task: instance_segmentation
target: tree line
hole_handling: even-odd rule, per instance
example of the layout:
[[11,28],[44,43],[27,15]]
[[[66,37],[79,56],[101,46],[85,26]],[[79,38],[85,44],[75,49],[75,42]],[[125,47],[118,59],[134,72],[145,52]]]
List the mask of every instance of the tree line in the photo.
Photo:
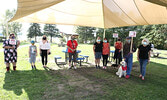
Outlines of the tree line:
[[[105,37],[108,38],[109,41],[112,46],[116,40],[116,39],[113,38],[113,33],[118,33],[119,36],[123,42],[124,42],[127,36],[129,36],[129,31],[136,31],[137,33],[136,37],[134,38],[134,42],[136,45],[140,45],[142,40],[142,39],[147,38],[149,39],[150,43],[154,44],[155,47],[159,49],[167,49],[167,24],[163,24],[159,25],[152,25],[136,26],[121,27],[106,29],[105,32]],[[88,41],[95,42],[95,38],[93,34],[91,33],[96,33],[96,37],[99,36],[102,38],[103,38],[104,29],[100,28],[87,27],[83,27],[79,26],[76,29],[76,33],[80,34],[79,35],[79,42],[84,43],[86,43]]]

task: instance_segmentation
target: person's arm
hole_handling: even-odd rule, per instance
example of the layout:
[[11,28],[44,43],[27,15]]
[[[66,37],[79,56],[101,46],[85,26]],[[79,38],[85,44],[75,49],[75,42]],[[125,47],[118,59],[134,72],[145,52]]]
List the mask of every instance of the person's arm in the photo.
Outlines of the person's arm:
[[8,41],[4,41],[3,44],[3,48],[6,49],[14,49],[14,46],[9,46],[5,43]]
[[39,43],[39,55],[41,55],[41,43]]
[[93,49],[94,55],[95,53],[95,46],[94,44]]
[[36,48],[36,56],[38,56],[37,46],[35,46]]
[[151,49],[148,53],[148,63],[150,63],[151,51]]
[[17,48],[20,46],[20,41],[18,39]]
[[137,59],[139,62],[139,56],[140,52],[138,47],[137,55]]

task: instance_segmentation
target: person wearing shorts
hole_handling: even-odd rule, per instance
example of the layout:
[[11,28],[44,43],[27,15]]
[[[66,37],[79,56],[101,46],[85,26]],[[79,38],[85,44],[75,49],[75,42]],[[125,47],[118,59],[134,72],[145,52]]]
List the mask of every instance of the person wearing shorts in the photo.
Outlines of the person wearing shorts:
[[37,48],[35,44],[34,46],[35,42],[36,41],[31,41],[31,46],[29,48],[29,59],[32,69],[36,69],[35,63],[36,61],[37,52]]
[[100,60],[102,55],[103,45],[103,41],[102,43],[100,37],[97,37],[97,39],[95,43],[94,44],[93,49],[95,57],[95,67],[100,69]]

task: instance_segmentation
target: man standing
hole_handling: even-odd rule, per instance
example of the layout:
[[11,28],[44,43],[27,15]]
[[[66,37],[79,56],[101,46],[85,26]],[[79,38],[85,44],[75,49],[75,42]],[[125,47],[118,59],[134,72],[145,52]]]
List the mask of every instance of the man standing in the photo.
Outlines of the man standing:
[[4,51],[4,58],[6,65],[7,72],[11,71],[10,70],[10,63],[14,64],[13,65],[13,69],[15,72],[16,68],[17,56],[17,49],[20,44],[20,42],[19,41],[15,39],[15,35],[14,34],[10,34],[9,39],[4,41],[3,45]]
[[136,47],[133,43],[132,45],[132,49],[131,46],[131,37],[127,37],[126,40],[126,42],[123,47],[123,56],[127,64],[127,73],[126,71],[127,74],[125,78],[128,79],[130,76],[131,71],[133,64],[133,54],[136,50]]
[[69,69],[71,69],[72,68],[71,61],[73,57],[74,67],[76,70],[76,64],[77,60],[76,62],[77,54],[76,50],[78,45],[78,44],[76,40],[75,41],[75,37],[76,36],[72,35],[71,38],[72,39],[67,42],[67,46],[69,55]]

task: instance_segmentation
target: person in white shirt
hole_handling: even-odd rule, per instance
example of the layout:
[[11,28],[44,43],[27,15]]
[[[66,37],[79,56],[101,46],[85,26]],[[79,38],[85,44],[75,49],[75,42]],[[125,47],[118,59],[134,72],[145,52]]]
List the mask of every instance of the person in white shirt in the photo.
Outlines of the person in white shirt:
[[42,41],[41,43],[40,41],[39,47],[40,51],[39,49],[42,60],[42,63],[44,68],[47,67],[47,60],[48,62],[47,58],[48,60],[48,56],[50,53],[50,44],[47,40],[47,37],[44,35],[43,34]]

